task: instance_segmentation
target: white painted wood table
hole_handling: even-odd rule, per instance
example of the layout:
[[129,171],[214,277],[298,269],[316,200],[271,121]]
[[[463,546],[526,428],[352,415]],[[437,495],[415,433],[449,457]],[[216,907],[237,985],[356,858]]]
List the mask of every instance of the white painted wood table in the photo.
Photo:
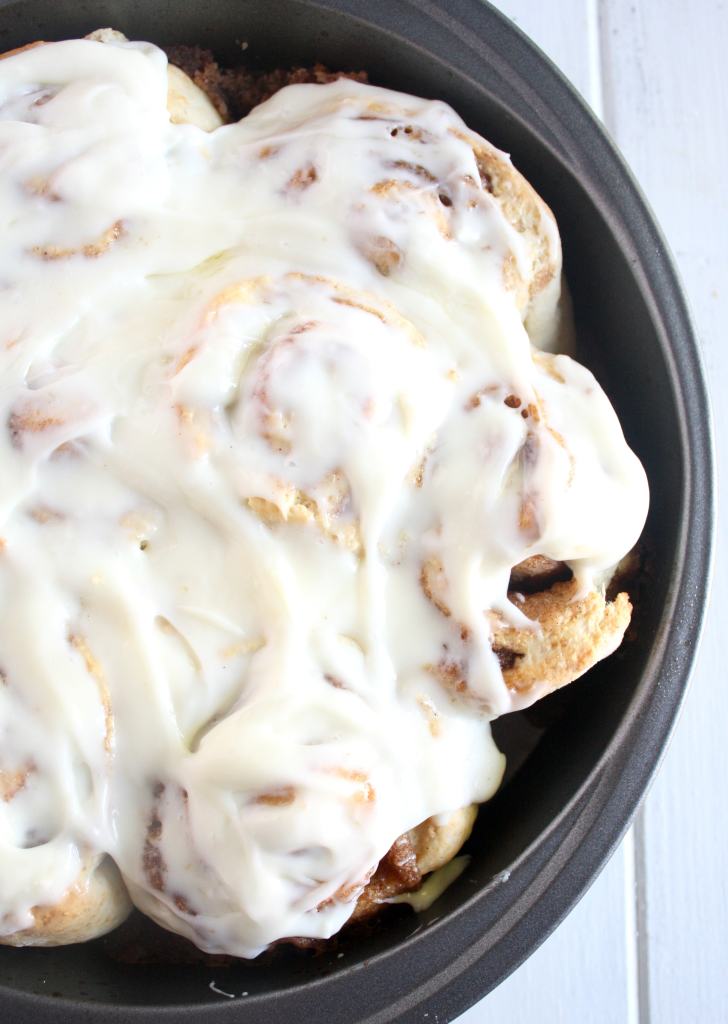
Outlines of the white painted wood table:
[[[722,652],[721,636],[728,628],[728,561],[722,540],[728,520],[725,507],[719,515],[717,558],[710,611],[687,702],[661,769],[631,832],[581,903],[537,952],[503,984],[459,1019],[462,1024],[620,1024],[728,1024],[728,755],[727,653]],[[624,153],[659,219],[682,273],[702,347],[714,408],[719,476],[728,476],[727,424],[723,409],[728,379],[728,129],[728,3],[717,0],[494,0],[553,60],[590,103]]]

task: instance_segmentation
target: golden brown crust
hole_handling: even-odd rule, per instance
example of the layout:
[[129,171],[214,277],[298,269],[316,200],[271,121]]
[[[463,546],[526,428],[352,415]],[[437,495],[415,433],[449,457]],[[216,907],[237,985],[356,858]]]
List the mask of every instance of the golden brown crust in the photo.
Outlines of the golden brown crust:
[[[499,660],[506,684],[517,696],[519,705],[526,696],[529,703],[573,681],[619,647],[631,617],[632,606],[626,593],[618,593],[610,601],[597,588],[581,596],[576,579],[563,579],[564,575],[571,575],[564,563],[556,562],[543,556],[536,556],[517,565],[513,571],[520,583],[517,590],[508,592],[510,600],[535,626],[514,628],[492,614],[492,647]],[[430,558],[422,566],[421,583],[424,593],[443,615],[450,616],[446,576],[440,561]],[[466,667],[458,660],[445,660],[430,669],[443,685],[467,699],[469,692]]]
[[351,921],[359,921],[371,916],[379,910],[384,902],[392,897],[416,890],[426,875],[441,868],[455,857],[469,836],[477,814],[477,805],[469,805],[443,816],[430,818],[398,838],[358,897]]
[[414,848],[407,833],[397,839],[378,866],[375,872],[358,896],[355,907],[350,918],[350,922],[360,921],[375,914],[387,899],[393,896],[416,889],[422,880],[422,873],[419,868]]
[[126,889],[114,864],[108,857],[90,859],[80,874],[76,883],[57,904],[50,906],[36,906],[32,911],[34,922],[33,926],[5,937],[0,937],[0,944],[15,946],[54,946],[87,941],[107,933],[118,926],[128,915],[131,905]]
[[477,816],[478,806],[474,804],[460,808],[446,815],[430,818],[408,833],[414,848],[419,869],[423,875],[439,869],[455,857],[469,837]]
[[558,689],[576,679],[599,661],[613,652],[620,644],[630,620],[632,606],[626,593],[619,593],[613,601],[607,601],[600,591],[593,590],[580,597],[578,581],[573,580],[557,583],[545,591],[523,596],[523,600],[514,602],[525,615],[541,627],[535,630],[496,625],[493,631],[493,646],[496,651],[504,651],[514,655],[511,666],[504,669],[504,678],[509,688],[520,695],[533,694],[535,698]]

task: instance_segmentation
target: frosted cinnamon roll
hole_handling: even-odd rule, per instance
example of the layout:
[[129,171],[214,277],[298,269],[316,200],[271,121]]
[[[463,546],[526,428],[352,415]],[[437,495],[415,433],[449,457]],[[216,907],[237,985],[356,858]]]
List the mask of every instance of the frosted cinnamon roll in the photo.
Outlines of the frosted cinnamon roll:
[[[131,908],[127,890],[113,861],[101,850],[95,838],[64,843],[66,829],[57,816],[57,809],[67,802],[68,794],[61,797],[54,784],[55,763],[38,764],[44,757],[36,742],[20,752],[11,729],[28,713],[24,706],[33,688],[8,679],[7,672],[0,667],[0,730],[0,770],[0,841],[4,868],[0,891],[0,945],[54,945],[87,941],[113,929],[125,919]],[[45,456],[71,456],[83,405],[74,400],[60,404],[52,393],[35,401],[32,393],[14,405],[6,421],[13,447],[21,450],[29,445],[46,446]],[[206,95],[178,68],[168,64],[167,108],[172,123],[193,124],[208,131],[223,123]],[[124,231],[119,219],[97,237],[73,246],[34,245],[30,252],[41,260],[92,259],[102,256]],[[67,642],[77,653],[98,691],[99,709],[104,716],[103,747],[108,756],[112,752],[114,721],[102,671],[81,635],[69,633]],[[24,182],[27,193],[52,202],[60,202],[48,178],[36,176]],[[82,790],[93,780],[93,771],[76,753],[66,750],[61,757],[75,760],[71,774]],[[51,505],[35,505],[27,513],[38,525],[60,520],[61,516]],[[54,97],[56,83],[45,83],[25,101],[31,110]],[[107,29],[92,34],[87,38],[108,43],[126,42],[123,34]],[[0,56],[6,58],[46,44],[39,41]],[[26,733],[38,727],[37,713],[33,722],[25,722]],[[89,798],[89,793],[75,793],[74,802]],[[48,695],[41,691],[36,698],[44,704]],[[43,734],[54,727],[46,720],[43,724]],[[70,440],[61,435],[71,425]],[[99,817],[98,806],[88,817]],[[4,908],[15,905],[14,914]],[[30,388],[38,386],[31,377]]]
[[348,80],[285,87],[238,123],[223,125],[212,103],[153,46],[104,31],[93,38],[34,46],[0,61],[1,208],[6,215],[0,269],[0,940],[17,944],[76,941],[114,926],[130,903],[207,951],[251,957],[281,939],[327,939],[346,923],[403,896],[420,906],[453,877],[478,804],[496,792],[505,765],[489,731],[491,721],[573,680],[619,645],[631,613],[628,595],[605,596],[613,569],[638,540],[648,507],[646,479],[597,380],[568,356],[545,353],[563,333],[560,242],[552,214],[503,154],[467,128],[450,107]]

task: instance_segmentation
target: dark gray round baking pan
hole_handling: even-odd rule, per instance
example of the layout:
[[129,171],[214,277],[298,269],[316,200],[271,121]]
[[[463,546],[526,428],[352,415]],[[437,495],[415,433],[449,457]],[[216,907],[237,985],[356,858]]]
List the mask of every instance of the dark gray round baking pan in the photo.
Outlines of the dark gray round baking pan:
[[[458,881],[425,914],[394,913],[368,933],[344,934],[328,953],[315,955],[280,949],[256,961],[206,964],[137,921],[103,941],[53,950],[0,950],[0,1018],[12,1023],[153,1021],[278,1022],[302,1020],[342,1024],[451,1020],[502,980],[545,938],[592,882],[627,826],[654,772],[677,714],[697,645],[708,586],[713,507],[710,423],[703,378],[685,302],[662,236],[618,153],[568,83],[531,43],[493,9],[475,0],[452,3],[417,0],[207,0],[0,0],[0,51],[33,40],[72,37],[106,25],[161,44],[196,43],[214,48],[223,64],[246,60],[264,67],[323,62],[336,69],[365,68],[375,83],[449,101],[479,132],[512,154],[515,162],[552,206],[560,224],[578,324],[579,358],[594,370],[617,406],[627,437],[646,465],[652,496],[644,569],[633,635],[616,656],[530,712],[498,723],[499,739],[512,756],[508,781],[493,801],[482,809],[468,850],[473,860]],[[214,993],[211,982],[234,998]]]

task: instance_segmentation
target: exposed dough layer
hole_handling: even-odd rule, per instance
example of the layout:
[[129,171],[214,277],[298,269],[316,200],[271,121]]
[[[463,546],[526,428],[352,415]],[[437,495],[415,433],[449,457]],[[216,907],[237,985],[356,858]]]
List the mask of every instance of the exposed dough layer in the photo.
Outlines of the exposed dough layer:
[[32,925],[5,936],[0,935],[0,944],[15,946],[53,946],[88,941],[110,932],[124,921],[131,909],[131,905],[126,888],[113,862],[107,857],[92,857],[82,869],[74,885],[59,902],[51,906],[37,906],[32,908]]
[[614,652],[621,642],[630,620],[632,607],[626,593],[619,593],[613,601],[607,601],[597,589],[580,597],[577,581],[555,583],[549,590],[527,595],[518,604],[521,611],[541,628],[536,631],[496,625],[493,632],[494,648],[505,655],[504,677],[508,686],[519,694],[540,697],[575,680],[599,661]]

